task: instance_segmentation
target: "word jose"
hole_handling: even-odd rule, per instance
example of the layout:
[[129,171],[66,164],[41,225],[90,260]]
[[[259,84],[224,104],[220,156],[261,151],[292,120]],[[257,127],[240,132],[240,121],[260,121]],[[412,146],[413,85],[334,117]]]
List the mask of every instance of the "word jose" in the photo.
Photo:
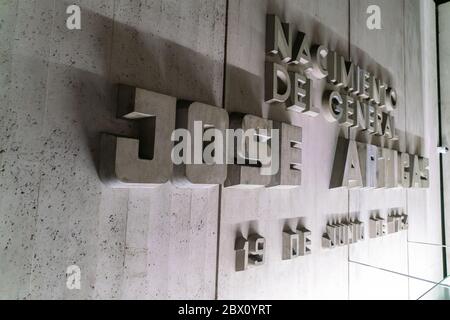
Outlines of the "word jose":
[[124,119],[136,121],[139,129],[139,138],[121,137],[108,134],[102,134],[101,145],[102,154],[100,169],[100,175],[103,181],[115,187],[145,186],[164,183],[172,179],[176,182],[195,184],[222,184],[226,186],[247,185],[269,186],[288,185],[296,186],[301,184],[301,168],[302,128],[253,116],[234,113],[229,115],[224,109],[196,102],[177,101],[176,98],[132,87],[121,85],[119,89],[118,102],[118,116]]

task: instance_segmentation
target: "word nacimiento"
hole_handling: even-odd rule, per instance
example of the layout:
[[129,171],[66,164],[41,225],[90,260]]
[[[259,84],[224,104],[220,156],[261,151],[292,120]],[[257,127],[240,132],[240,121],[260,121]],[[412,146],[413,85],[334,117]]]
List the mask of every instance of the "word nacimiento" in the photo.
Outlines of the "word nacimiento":
[[[397,94],[395,90],[369,72],[323,45],[311,45],[309,38],[305,33],[296,30],[294,24],[282,23],[276,15],[268,15],[267,20],[266,47],[267,58],[265,76],[265,102],[271,104],[276,103],[283,104],[288,110],[314,117],[320,114],[320,110],[317,106],[321,104],[324,108],[324,117],[330,122],[338,122],[341,126],[357,128],[365,131],[371,135],[383,136],[389,140],[396,140],[395,120],[391,113],[397,107]],[[326,80],[326,85],[320,102],[314,101],[312,93],[314,86],[312,82]]]

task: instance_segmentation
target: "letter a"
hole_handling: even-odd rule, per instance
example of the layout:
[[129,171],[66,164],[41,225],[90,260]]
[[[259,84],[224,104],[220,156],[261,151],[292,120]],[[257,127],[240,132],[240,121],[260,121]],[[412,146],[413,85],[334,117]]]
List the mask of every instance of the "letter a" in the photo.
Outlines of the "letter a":
[[81,10],[79,6],[75,5],[71,5],[67,8],[66,13],[70,15],[67,19],[66,24],[66,25],[69,30],[80,30],[81,28]]
[[376,30],[381,30],[381,10],[379,6],[377,5],[370,5],[367,9],[366,13],[370,15],[367,20],[367,27],[369,30],[373,30],[378,29]]
[[357,148],[356,142],[340,137],[338,141],[331,180],[330,185],[331,189],[340,187],[357,188],[363,186],[362,179],[361,170]]

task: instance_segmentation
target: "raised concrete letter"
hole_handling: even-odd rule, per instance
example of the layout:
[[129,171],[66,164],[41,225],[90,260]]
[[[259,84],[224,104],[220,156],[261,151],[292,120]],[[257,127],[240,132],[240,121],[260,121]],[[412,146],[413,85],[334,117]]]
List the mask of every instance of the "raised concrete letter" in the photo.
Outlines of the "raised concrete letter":
[[360,164],[357,149],[356,142],[340,137],[338,140],[332,174],[330,185],[330,188],[335,188],[344,187],[355,188],[363,186]]
[[172,176],[173,167],[171,159],[171,135],[175,127],[176,98],[129,86],[121,85],[119,89],[118,104],[118,117],[138,122],[139,128],[139,139],[133,138],[120,137],[108,134],[102,134],[101,142],[100,177],[104,182],[112,187],[142,187],[162,184],[167,182]]
[[187,164],[183,164],[175,166],[175,177],[174,181],[179,184],[193,184],[202,185],[221,184],[225,181],[227,174],[227,169],[224,152],[218,152],[223,154],[223,159],[215,159],[221,161],[210,163],[204,161],[205,147],[210,148],[214,148],[217,150],[226,150],[225,139],[216,139],[207,146],[205,144],[206,140],[211,141],[211,139],[205,139],[204,135],[207,136],[211,130],[215,130],[219,132],[218,136],[225,137],[229,122],[228,114],[224,109],[197,102],[192,103],[183,101],[179,103],[177,114],[177,129],[188,129],[193,140],[191,144],[192,152],[194,156],[194,162]]
[[[272,176],[263,174],[263,167],[260,157],[262,150],[272,155],[272,150],[268,144],[272,138],[273,121],[264,119],[251,115],[244,115],[235,113],[230,115],[230,129],[235,129],[235,136],[227,137],[228,145],[228,154],[229,162],[233,161],[233,164],[228,164],[228,174],[225,183],[225,187],[240,186],[269,186],[271,183]],[[246,132],[254,133],[250,136],[245,136]],[[233,141],[238,143],[229,143]],[[265,148],[262,147],[265,143]]]
[[280,135],[280,140],[281,144],[279,149],[280,169],[272,178],[271,186],[301,186],[302,166],[302,128],[278,122],[273,122],[274,129],[279,129]]

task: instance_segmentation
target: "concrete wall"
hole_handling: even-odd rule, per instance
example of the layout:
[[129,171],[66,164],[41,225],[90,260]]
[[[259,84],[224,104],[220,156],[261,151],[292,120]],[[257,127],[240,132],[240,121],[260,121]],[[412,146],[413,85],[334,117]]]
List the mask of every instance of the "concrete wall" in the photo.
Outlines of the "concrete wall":
[[[169,184],[160,188],[136,190],[113,190],[104,186],[98,178],[99,138],[101,131],[116,134],[135,134],[133,124],[115,119],[117,89],[115,85],[120,82],[184,98],[220,105],[222,98],[225,22],[225,1],[75,1],[82,9],[82,31],[66,30],[66,7],[74,1],[36,0],[1,0],[0,4],[1,36],[1,104],[0,247],[0,298],[90,299],[95,298],[214,298],[218,199],[218,187],[200,190],[178,189]],[[82,269],[82,290],[66,290],[65,277],[66,268],[74,263]]]
[[[450,34],[450,2],[439,6],[439,26],[440,32],[439,36],[440,42],[440,48],[439,52],[440,56],[440,65],[441,99],[442,131],[442,144],[446,146],[450,146],[450,93],[449,89],[450,83],[450,41],[448,41]],[[444,203],[446,215],[446,240],[447,246],[450,242],[450,217],[450,197],[444,197]],[[444,170],[443,175],[443,182],[444,194],[448,194],[450,191],[450,176],[448,170]],[[444,168],[448,168],[450,165],[450,158],[448,156],[443,156],[443,164]],[[450,262],[450,250],[447,250],[447,261]]]
[[[305,139],[303,146],[303,182],[300,188],[284,191],[263,189],[246,192],[226,189],[223,193],[219,274],[219,298],[338,298],[416,298],[442,279],[442,248],[431,244],[441,244],[438,157],[435,150],[437,143],[437,102],[434,6],[431,1],[287,1],[231,1],[229,12],[226,100],[225,106],[229,111],[249,112],[302,126]],[[315,43],[324,44],[390,82],[399,92],[399,106],[394,113],[400,138],[396,149],[429,157],[432,183],[429,190],[329,190],[328,185],[337,137],[343,133],[320,117],[312,119],[292,113],[280,112],[279,107],[262,104],[263,98],[265,13],[276,13],[284,21],[295,23],[299,29],[312,36]],[[326,222],[337,217],[357,216],[368,225],[370,215],[376,209],[384,218],[391,208],[404,208],[410,216],[410,232],[397,234],[331,251],[323,250],[320,243]],[[243,273],[235,273],[233,269],[233,240],[237,234],[247,235],[248,230],[264,235],[269,243],[268,254],[271,258],[265,266]],[[313,232],[313,255],[293,261],[281,261],[281,232],[285,224],[295,225],[299,221]],[[382,30],[371,31],[366,28],[366,9],[371,4],[380,5],[382,15]],[[430,282],[411,279],[397,274],[410,275]],[[365,142],[364,138],[351,132],[352,137]],[[244,199],[249,199],[244,208],[240,205]],[[320,137],[320,143],[310,137]],[[248,12],[257,13],[248,18]]]
[[[439,174],[435,149],[437,142],[437,119],[434,26],[434,7],[431,1],[409,0],[182,0],[137,1],[119,0],[72,1],[58,0],[0,0],[0,299],[53,299],[167,299],[304,298],[417,298],[432,286],[429,282],[409,279],[397,273],[408,274],[431,282],[440,280],[442,273],[441,249],[415,242],[438,244],[440,237]],[[117,83],[123,83],[186,99],[289,122],[304,127],[303,186],[292,189],[252,189],[178,188],[170,183],[159,188],[111,190],[98,179],[99,137],[101,132],[123,135],[136,135],[135,125],[115,118]],[[347,134],[321,117],[314,119],[280,111],[263,103],[265,17],[266,13],[275,13],[312,36],[315,42],[323,43],[378,73],[387,74],[399,92],[400,102],[396,115],[400,136],[399,149],[419,153],[431,159],[431,186],[429,190],[392,190],[364,191],[328,190],[337,136]],[[376,209],[385,216],[388,208],[404,207],[410,215],[410,232],[331,250],[321,249],[320,241],[327,221],[335,217],[358,216],[367,223],[370,211]],[[237,233],[247,235],[250,230],[266,237],[268,260],[264,266],[241,273],[234,272],[234,243]],[[281,262],[281,231],[286,224],[303,224],[312,231],[313,255],[294,261]],[[65,28],[66,6],[74,2],[82,7],[82,31],[70,31]],[[368,4],[378,4],[382,10],[382,31],[370,31],[365,27]],[[82,290],[66,290],[66,268],[74,263],[82,269]]]

